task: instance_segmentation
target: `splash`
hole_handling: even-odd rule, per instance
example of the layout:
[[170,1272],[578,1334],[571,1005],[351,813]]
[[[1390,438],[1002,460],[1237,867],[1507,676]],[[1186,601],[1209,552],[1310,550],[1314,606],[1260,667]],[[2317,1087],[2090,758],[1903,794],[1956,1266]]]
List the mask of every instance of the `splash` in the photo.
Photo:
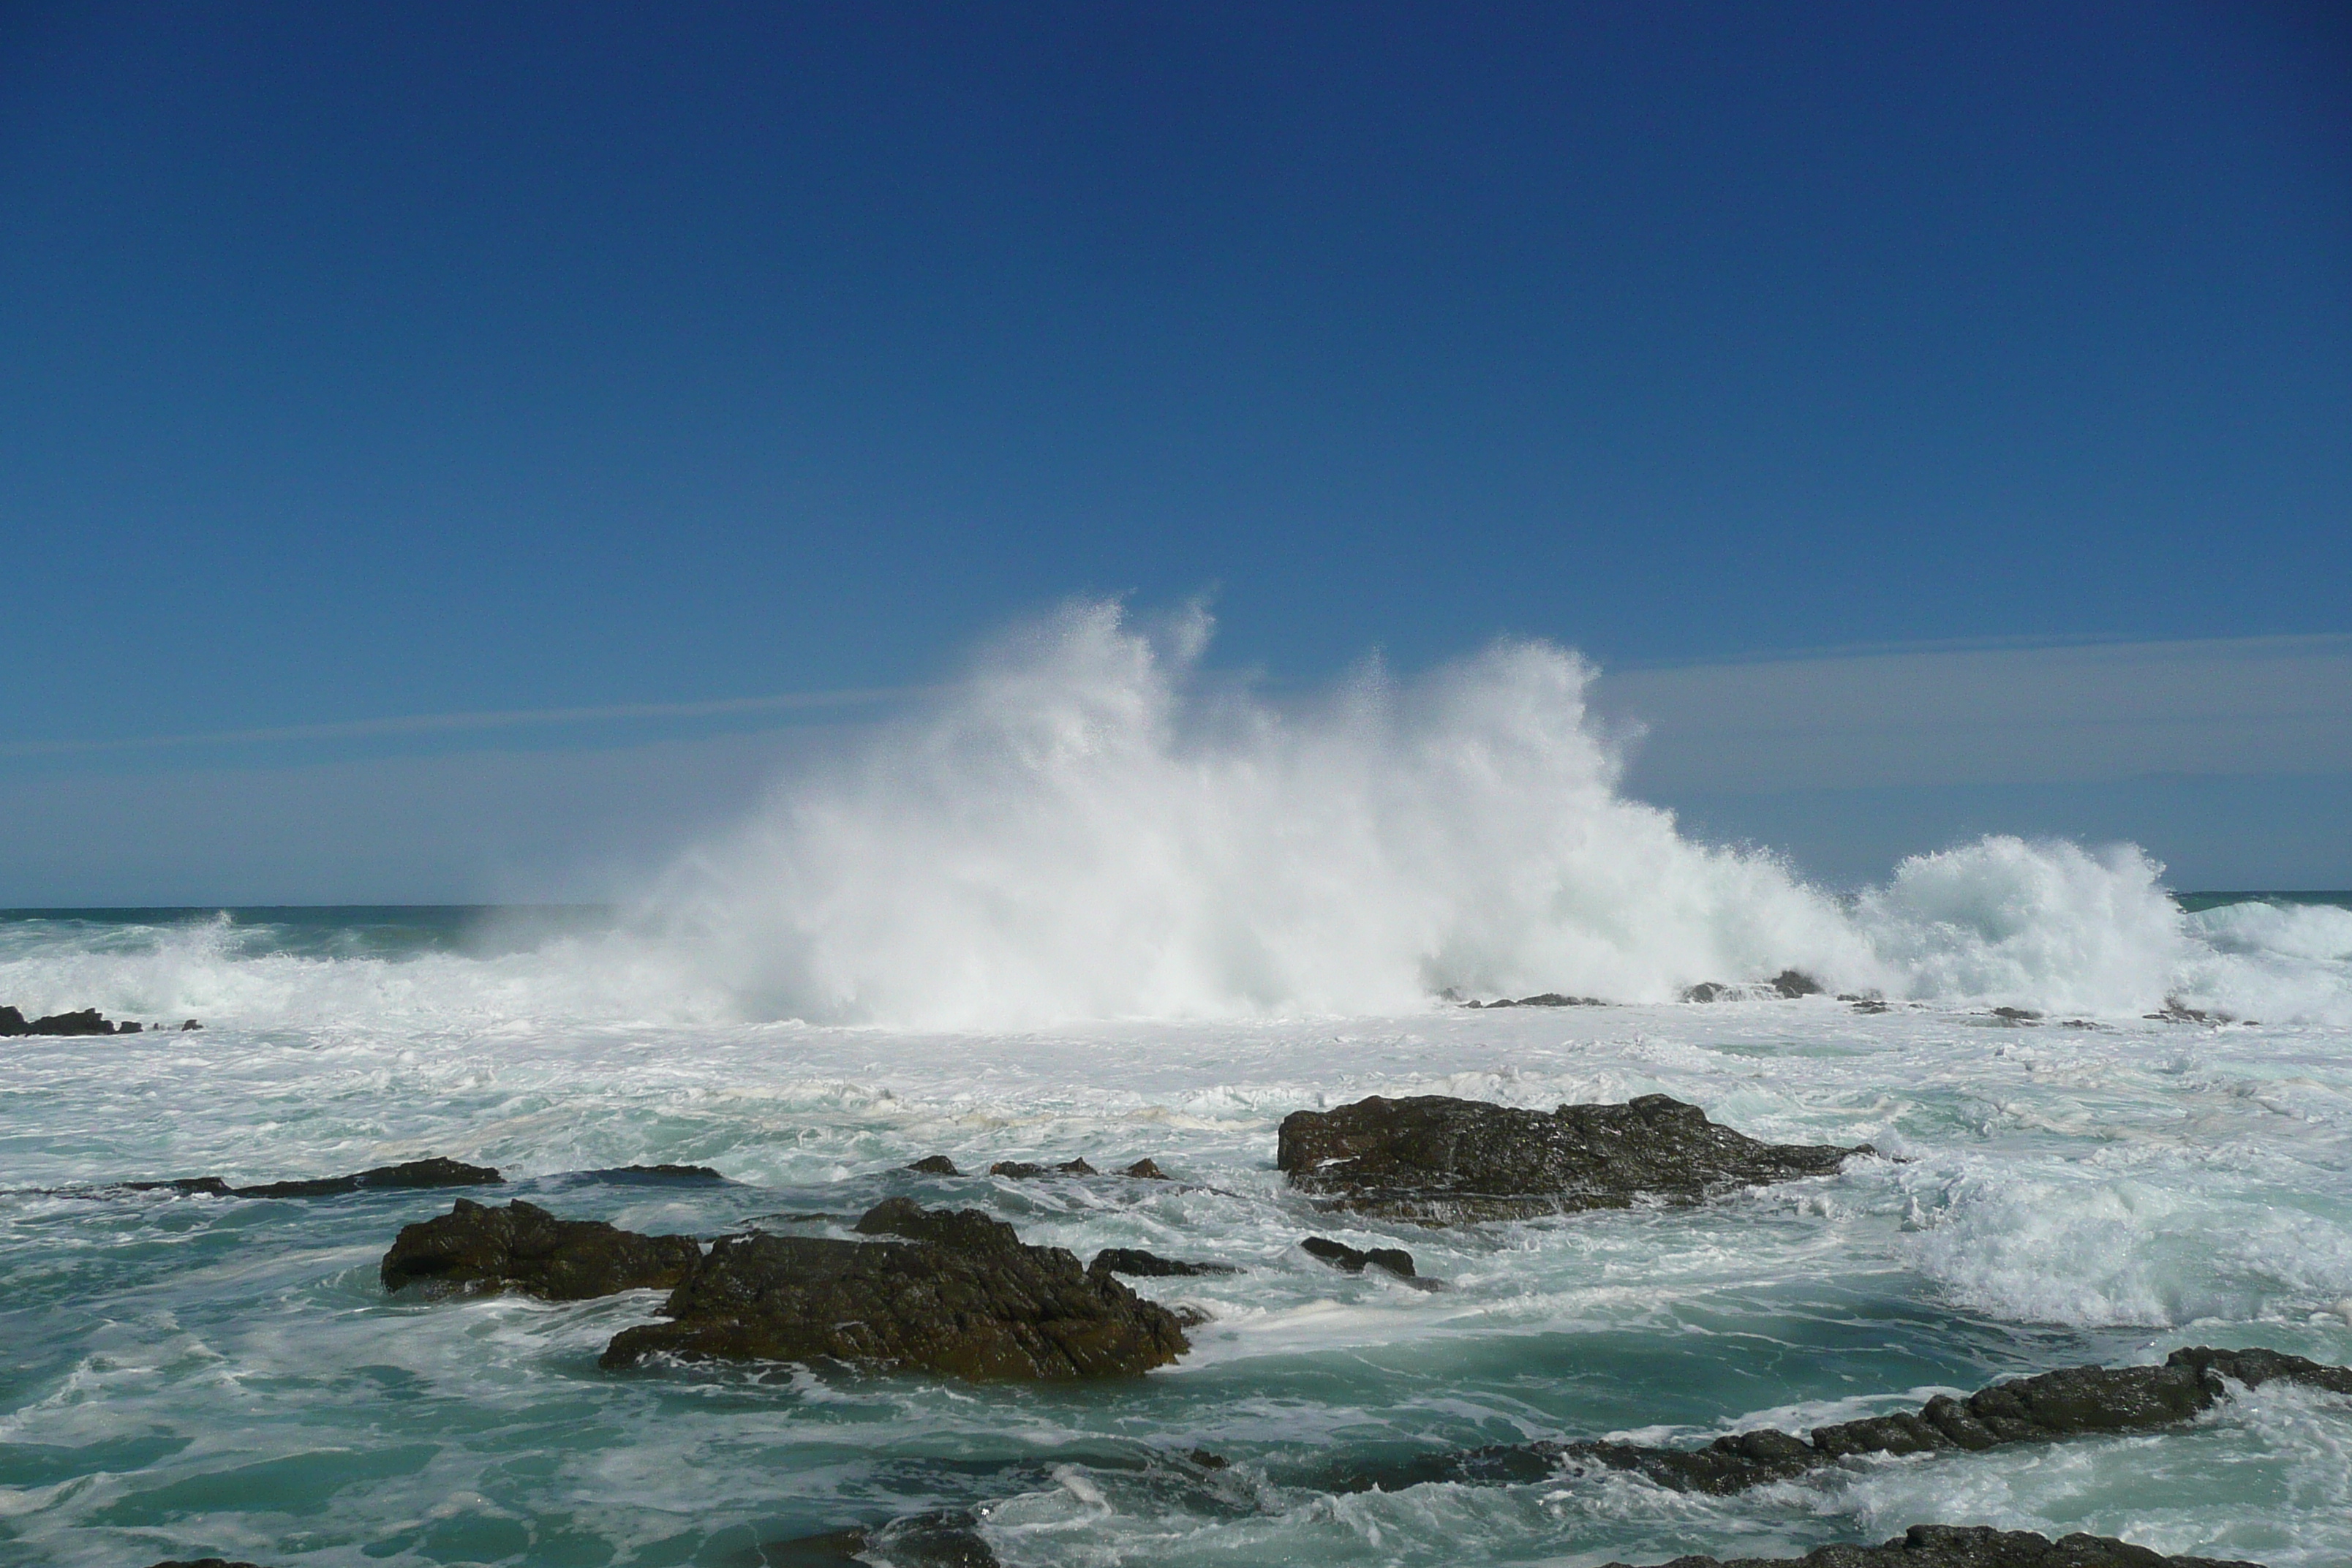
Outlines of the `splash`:
[[988,649],[951,696],[845,761],[785,787],[750,825],[680,866],[656,903],[669,936],[753,1011],[916,1027],[1004,1027],[1083,1017],[1212,1017],[1412,1010],[1446,992],[1491,996],[1555,990],[1624,1002],[1670,1002],[1697,982],[1749,980],[1795,967],[1835,988],[2114,1012],[2157,1005],[2172,984],[2189,941],[2155,863],[2129,846],[2103,852],[2000,837],[1905,862],[1888,886],[1844,901],[1806,885],[1775,854],[1692,842],[1669,813],[1619,794],[1620,756],[1586,712],[1592,667],[1570,650],[1514,639],[1409,682],[1370,666],[1318,700],[1279,705],[1204,675],[1205,616],[1139,625],[1113,603],[1077,602]]

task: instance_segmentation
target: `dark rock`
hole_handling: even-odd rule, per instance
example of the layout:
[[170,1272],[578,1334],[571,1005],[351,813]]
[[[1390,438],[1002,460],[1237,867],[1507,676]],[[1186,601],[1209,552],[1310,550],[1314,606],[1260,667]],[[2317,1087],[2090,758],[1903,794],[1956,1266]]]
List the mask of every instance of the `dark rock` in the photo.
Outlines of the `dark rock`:
[[2162,1009],[2144,1016],[2147,1019],[2159,1021],[2214,1023],[2230,1021],[2227,1016],[2189,1006],[2177,998],[2168,997]]
[[30,1032],[30,1026],[19,1009],[12,1005],[0,1005],[0,1037],[26,1036]]
[[2004,1005],[1991,1009],[1991,1016],[2011,1025],[2025,1025],[2040,1022],[2044,1016],[2041,1013],[2027,1009]]
[[136,1034],[144,1032],[144,1026],[141,1022],[131,1021],[116,1024],[114,1031],[117,1035]]
[[1474,1000],[1464,1005],[1473,1008],[1598,1006],[1608,1005],[1600,998],[1549,993],[1517,999],[1499,999],[1483,1004]]
[[1175,1316],[1107,1274],[1087,1274],[1066,1249],[1022,1245],[1011,1226],[973,1211],[928,1211],[904,1197],[878,1205],[857,1222],[862,1234],[919,1237],[916,1241],[858,1241],[755,1235],[720,1239],[677,1288],[661,1310],[675,1321],[631,1328],[614,1338],[602,1361],[608,1368],[630,1366],[653,1357],[803,1362],[828,1359],[934,1372],[980,1380],[1087,1378],[1137,1373],[1173,1360],[1189,1348]]
[[962,1174],[946,1155],[934,1154],[913,1162],[905,1168],[920,1173],[951,1176],[958,1176]]
[[71,1037],[108,1036],[116,1032],[114,1025],[103,1018],[95,1007],[78,1011],[47,1016],[33,1020],[26,1028],[26,1033],[32,1036]]
[[192,1195],[233,1196],[236,1192],[223,1180],[215,1176],[119,1184],[126,1191],[171,1191]]
[[1682,999],[1686,1002],[1698,1003],[1712,1003],[1730,993],[1733,988],[1725,984],[1711,982],[1697,984],[1686,988],[1682,994]]
[[1790,999],[1822,994],[1825,988],[1811,976],[1800,971],[1791,968],[1785,969],[1769,982],[1780,997]]
[[562,1220],[541,1208],[519,1199],[499,1210],[460,1198],[449,1215],[404,1226],[382,1263],[380,1273],[385,1289],[396,1291],[415,1283],[469,1291],[511,1290],[550,1300],[584,1300],[635,1289],[675,1288],[701,1258],[700,1247],[691,1237],[639,1235],[598,1221]]
[[1366,1100],[1326,1112],[1301,1110],[1285,1119],[1278,1132],[1277,1163],[1296,1186],[1338,1207],[1433,1224],[1624,1206],[1643,1199],[1690,1204],[1738,1186],[1832,1173],[1847,1158],[1869,1148],[1766,1144],[1710,1121],[1697,1107],[1653,1094],[1622,1105],[1562,1106],[1549,1113],[1437,1096]]
[[194,1560],[171,1560],[153,1564],[152,1568],[257,1568],[256,1564],[241,1561],[234,1562],[215,1557]]
[[184,1021],[180,1027],[181,1032],[199,1031],[205,1027],[198,1020],[191,1018]]
[[[1840,1544],[1819,1548],[1801,1558],[1748,1558],[1727,1560],[1695,1555],[1677,1558],[1658,1568],[2260,1568],[2256,1563],[2162,1554],[2122,1541],[2077,1532],[2054,1541],[2031,1531],[2007,1531],[1979,1526],[1914,1525],[1904,1535],[1875,1547]],[[1625,1563],[1611,1563],[1606,1568],[1629,1568]]]
[[1853,1005],[1853,1011],[1860,1014],[1871,1015],[1885,1014],[1891,1010],[1889,1004],[1884,1000],[1873,998],[1855,999]]
[[1159,1181],[1171,1180],[1150,1158],[1144,1158],[1125,1168],[1121,1173],[1131,1178]]
[[1205,1448],[1195,1448],[1186,1457],[1194,1464],[1204,1469],[1220,1470],[1229,1468],[1229,1460]]
[[1053,1174],[1092,1175],[1099,1173],[1083,1157],[1049,1167],[1035,1163],[1009,1161],[994,1163],[990,1168],[989,1175],[1020,1179],[1032,1179]]
[[1368,1265],[1379,1268],[1399,1278],[1409,1279],[1415,1278],[1414,1262],[1410,1253],[1402,1248],[1377,1248],[1360,1251],[1326,1237],[1309,1237],[1300,1243],[1302,1250],[1332,1267],[1351,1274],[1361,1273]]
[[339,1176],[275,1183],[234,1188],[237,1196],[278,1198],[323,1196],[373,1189],[426,1189],[503,1184],[503,1177],[495,1168],[472,1166],[439,1156]]
[[691,1185],[732,1184],[715,1168],[698,1165],[670,1163],[658,1163],[654,1165],[637,1164],[593,1170],[576,1173],[581,1178],[623,1185]]
[[1138,1277],[1182,1277],[1234,1274],[1242,1271],[1235,1266],[1219,1263],[1192,1261],[1162,1258],[1145,1250],[1128,1248],[1106,1248],[1098,1252],[1088,1267],[1088,1272],[1105,1272]]
[[1681,1449],[1606,1441],[1542,1441],[1419,1458],[1373,1476],[1351,1476],[1342,1485],[1390,1487],[1438,1480],[1520,1483],[1594,1466],[1634,1473],[1668,1489],[1724,1496],[1856,1457],[1980,1450],[2012,1442],[2049,1442],[2077,1436],[2160,1431],[2183,1426],[2225,1395],[2231,1383],[2250,1387],[2281,1380],[2352,1394],[2352,1370],[2269,1350],[2233,1351],[2192,1347],[2175,1351],[2162,1366],[2063,1369],[1989,1386],[1963,1399],[1937,1395],[1918,1410],[1814,1427],[1809,1439],[1769,1428],[1722,1436],[1702,1448]]
[[759,1568],[867,1568],[877,1562],[901,1568],[996,1568],[998,1560],[978,1532],[976,1517],[961,1510],[941,1510],[902,1518],[878,1526],[848,1528],[788,1541],[761,1543],[755,1550]]

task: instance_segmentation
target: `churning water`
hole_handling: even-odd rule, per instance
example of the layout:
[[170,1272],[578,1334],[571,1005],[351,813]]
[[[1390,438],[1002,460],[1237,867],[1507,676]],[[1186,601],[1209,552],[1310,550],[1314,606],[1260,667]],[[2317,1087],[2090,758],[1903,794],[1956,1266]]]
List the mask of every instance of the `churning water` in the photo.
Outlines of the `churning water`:
[[[1105,605],[1081,605],[984,658],[956,697],[779,793],[752,821],[612,915],[374,910],[0,920],[0,1002],[207,1026],[199,1033],[0,1042],[0,1561],[110,1566],[215,1553],[268,1563],[754,1564],[763,1544],[939,1506],[971,1509],[1006,1564],[1647,1563],[1695,1550],[1764,1554],[1937,1521],[2090,1531],[2281,1567],[2352,1563],[2352,1410],[2273,1384],[2181,1433],[1857,1465],[1730,1499],[1686,1498],[1624,1476],[1355,1493],[1338,1480],[1370,1462],[1470,1443],[1636,1432],[1654,1441],[1839,1418],[2057,1364],[2157,1359],[2179,1343],[2263,1344],[2352,1363],[2352,909],[2256,899],[2185,913],[2142,853],[1995,838],[1905,863],[1883,887],[1832,898],[1769,856],[1691,844],[1668,816],[1616,794],[1614,752],[1584,720],[1582,664],[1546,645],[1509,645],[1416,683],[1366,674],[1318,705],[1274,705],[1199,674],[1200,623],[1139,631]],[[446,1193],[270,1201],[122,1191],[124,1179],[319,1175],[428,1154],[490,1163],[557,1214],[708,1236],[760,1224],[832,1235],[884,1194],[983,1207],[1082,1256],[1111,1244],[1243,1265],[1239,1275],[1138,1283],[1213,1314],[1178,1365],[1133,1383],[1078,1388],[981,1387],[822,1367],[600,1373],[596,1352],[659,1300],[417,1301],[383,1296],[374,1266],[400,1225],[447,1209]],[[1373,1092],[1440,1092],[1540,1107],[1659,1091],[1772,1140],[1874,1143],[1886,1157],[1708,1205],[1433,1230],[1331,1221],[1289,1195],[1272,1163],[1280,1117]],[[921,1177],[900,1168],[935,1152],[972,1171],[998,1159],[1158,1161],[1177,1183]],[[1296,1246],[1310,1232],[1409,1248],[1443,1292],[1328,1271]],[[1752,983],[1790,967],[1887,1008],[1746,992],[1689,1004],[1687,985]],[[590,1173],[658,1162],[716,1166],[731,1185],[648,1187]],[[1612,1006],[1471,1011],[1461,997],[1568,992]]]

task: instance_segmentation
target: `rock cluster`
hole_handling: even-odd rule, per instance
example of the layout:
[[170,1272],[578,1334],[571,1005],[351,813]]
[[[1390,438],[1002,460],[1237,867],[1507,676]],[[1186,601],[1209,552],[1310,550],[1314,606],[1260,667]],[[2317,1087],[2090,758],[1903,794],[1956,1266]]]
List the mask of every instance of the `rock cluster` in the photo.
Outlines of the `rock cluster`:
[[[2054,1542],[2031,1531],[2005,1531],[1991,1528],[1916,1525],[1901,1536],[1877,1546],[1834,1545],[1820,1548],[1801,1558],[1724,1560],[1702,1556],[1682,1556],[1658,1568],[2260,1568],[2252,1563],[2168,1555],[2114,1539],[2075,1532]],[[1611,1563],[1606,1568],[1629,1568],[1625,1563]]]
[[1358,1489],[1437,1480],[1525,1483],[1593,1466],[1634,1473],[1672,1489],[1721,1495],[1800,1476],[1849,1457],[1983,1449],[2011,1442],[2047,1442],[2077,1436],[2158,1430],[2181,1425],[2225,1396],[2231,1382],[2250,1387],[2282,1380],[2352,1394],[2352,1370],[2264,1349],[2233,1351],[2195,1347],[2175,1351],[2162,1366],[2065,1369],[1992,1385],[1961,1399],[1939,1394],[1918,1410],[1815,1427],[1806,1438],[1769,1427],[1720,1437],[1703,1448],[1681,1449],[1609,1441],[1539,1442],[1493,1447],[1409,1463],[1382,1475],[1351,1477],[1347,1484]]
[[1294,1111],[1279,1126],[1277,1163],[1297,1187],[1335,1207],[1429,1224],[1517,1217],[1657,1201],[1689,1204],[1737,1187],[1832,1173],[1846,1159],[1869,1148],[1766,1144],[1713,1122],[1696,1107],[1654,1094],[1620,1105],[1563,1105],[1549,1113],[1438,1096],[1368,1099],[1328,1111]]
[[1300,1242],[1301,1249],[1331,1267],[1351,1274],[1362,1273],[1368,1266],[1378,1268],[1401,1279],[1412,1279],[1416,1278],[1414,1260],[1409,1251],[1400,1248],[1377,1248],[1360,1250],[1326,1237],[1310,1236]]
[[[14,1005],[0,1005],[0,1037],[89,1037],[142,1033],[147,1026],[138,1022],[113,1022],[104,1018],[95,1007],[50,1015],[27,1020],[22,1011]],[[191,1018],[180,1026],[183,1031],[201,1029],[201,1024]]]
[[519,1199],[501,1210],[460,1198],[449,1215],[404,1226],[382,1262],[380,1275],[387,1291],[422,1284],[433,1289],[475,1292],[515,1291],[551,1300],[583,1300],[635,1289],[674,1289],[701,1258],[701,1248],[693,1238],[677,1236],[643,1236],[600,1222],[560,1219],[546,1210]]

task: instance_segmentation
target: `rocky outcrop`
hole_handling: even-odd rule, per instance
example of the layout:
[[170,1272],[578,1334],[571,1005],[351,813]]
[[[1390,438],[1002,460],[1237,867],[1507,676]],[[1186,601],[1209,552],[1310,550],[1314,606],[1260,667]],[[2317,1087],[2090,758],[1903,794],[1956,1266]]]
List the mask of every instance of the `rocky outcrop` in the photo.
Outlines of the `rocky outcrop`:
[[1703,1448],[1683,1449],[1609,1441],[1550,1442],[1497,1446],[1413,1461],[1380,1475],[1350,1478],[1347,1485],[1391,1487],[1441,1480],[1519,1484],[1597,1467],[1633,1473],[1671,1489],[1721,1495],[1797,1477],[1847,1458],[1984,1449],[2009,1443],[2053,1441],[2078,1436],[2157,1431],[2183,1425],[2227,1395],[2231,1384],[2252,1387],[2278,1380],[2352,1394],[2352,1370],[2269,1350],[2233,1351],[2192,1347],[2175,1351],[2162,1366],[2065,1369],[1992,1385],[1961,1399],[1937,1395],[1918,1410],[1814,1427],[1806,1438],[1769,1427],[1720,1437]]
[[1482,1008],[1604,1006],[1609,1004],[1599,998],[1554,993],[1549,993],[1517,999],[1504,998],[1484,1003],[1474,999],[1462,1005],[1472,1009]]
[[1368,1266],[1378,1268],[1401,1279],[1412,1279],[1416,1277],[1414,1261],[1410,1252],[1401,1248],[1378,1248],[1360,1250],[1326,1237],[1309,1237],[1300,1242],[1301,1249],[1330,1267],[1353,1274],[1361,1273]]
[[661,1310],[673,1321],[630,1328],[613,1339],[602,1364],[623,1368],[653,1358],[799,1361],[830,1359],[985,1380],[1064,1380],[1137,1373],[1171,1362],[1189,1348],[1175,1315],[1136,1294],[1108,1273],[1087,1273],[1066,1249],[1024,1245],[1011,1226],[975,1211],[929,1210],[898,1197],[876,1206],[857,1222],[860,1233],[912,1239],[862,1242],[756,1234],[720,1239],[678,1286]]
[[1130,1178],[1141,1180],[1164,1181],[1171,1180],[1152,1159],[1147,1158],[1138,1161],[1124,1168],[1120,1173]]
[[474,1166],[439,1156],[341,1175],[234,1187],[217,1175],[116,1184],[121,1191],[169,1191],[198,1195],[278,1198],[329,1196],[365,1190],[429,1189],[504,1184],[504,1178],[496,1168]]
[[1697,1107],[1653,1094],[1621,1105],[1564,1105],[1548,1113],[1444,1097],[1371,1098],[1328,1111],[1294,1111],[1279,1128],[1277,1163],[1295,1186],[1334,1207],[1432,1224],[1627,1206],[1640,1200],[1688,1204],[1742,1186],[1833,1173],[1844,1160],[1869,1148],[1767,1144],[1710,1121]]
[[675,1288],[701,1259],[700,1247],[691,1237],[639,1235],[597,1221],[561,1220],[546,1210],[519,1199],[501,1210],[460,1198],[449,1215],[405,1226],[381,1263],[380,1275],[385,1289],[396,1291],[415,1284],[444,1290],[475,1292],[514,1291],[553,1301],[585,1300],[629,1289]]
[[16,1006],[0,1006],[0,1036],[19,1037],[88,1037],[142,1032],[142,1026],[134,1023],[119,1026],[102,1017],[96,1007],[51,1015],[29,1020]]
[[906,1169],[921,1173],[955,1176],[961,1173],[948,1156],[935,1154],[919,1159],[908,1165]]
[[1241,1272],[1234,1265],[1167,1258],[1139,1248],[1105,1248],[1098,1252],[1088,1266],[1088,1273],[1107,1273],[1151,1278],[1228,1275]]
[[1014,1161],[997,1162],[989,1167],[989,1175],[1021,1179],[1031,1179],[1057,1174],[1064,1175],[1090,1176],[1100,1173],[1081,1157],[1052,1166]]
[[[2005,1531],[1991,1528],[1916,1525],[1903,1536],[1876,1546],[1835,1545],[1820,1548],[1801,1558],[1749,1558],[1725,1560],[1703,1556],[1682,1556],[1658,1568],[2261,1568],[2252,1563],[2163,1554],[2117,1540],[2074,1532],[2055,1542],[2031,1531]],[[1626,1563],[1611,1563],[1606,1568],[1630,1568]]]

